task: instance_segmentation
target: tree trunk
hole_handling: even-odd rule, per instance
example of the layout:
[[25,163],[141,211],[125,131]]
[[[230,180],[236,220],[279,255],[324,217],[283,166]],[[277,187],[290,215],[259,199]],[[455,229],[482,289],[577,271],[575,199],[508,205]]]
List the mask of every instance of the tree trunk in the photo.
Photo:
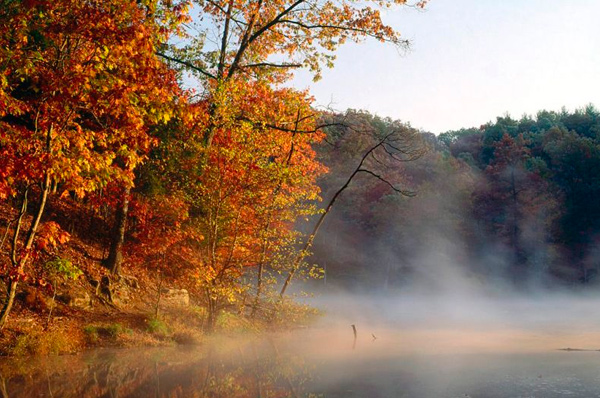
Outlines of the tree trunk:
[[[23,255],[18,260],[16,256],[19,230],[21,219],[25,212],[27,207],[27,195],[28,189],[25,190],[22,205],[22,209],[15,232],[12,251],[12,264],[18,273],[22,272],[29,257],[36,233],[40,223],[47,201],[48,194],[50,190],[50,178],[48,173],[46,173],[44,181],[42,185],[42,189],[39,208],[32,222],[28,232]],[[4,305],[0,313],[0,330],[4,328],[13,305],[18,284],[18,280],[13,276],[7,288],[7,294]]]
[[[397,189],[392,184],[382,177],[363,167],[369,156],[378,148],[382,147],[384,148],[390,138],[396,132],[390,132],[375,145],[365,152],[356,168],[343,185],[342,187],[337,190],[321,215],[303,247],[295,258],[285,281],[280,292],[280,298],[283,297],[292,279],[299,268],[303,260],[308,254],[308,252],[317,234],[327,215],[340,195],[347,189],[356,175],[361,172],[368,174],[385,183],[396,192],[408,196],[412,196],[408,192]],[[415,153],[407,160],[412,160],[417,159],[421,154]],[[390,155],[394,160],[400,160]]]
[[[262,231],[263,236],[261,254],[260,260],[258,265],[257,280],[257,288],[254,302],[251,313],[251,318],[254,319],[259,305],[263,287],[263,277],[269,243],[269,232],[274,211],[275,211],[275,202],[281,190],[283,182],[283,178],[280,178],[273,192],[272,201],[269,207],[266,224]],[[301,118],[301,112],[298,110],[293,132],[291,138],[291,145],[285,163],[286,167],[290,165],[295,151],[294,139],[296,136]]]
[[18,281],[14,280],[7,286],[7,296],[4,305],[0,314],[0,330],[3,328],[7,320],[13,305],[17,287]]
[[266,259],[268,242],[268,238],[267,234],[270,226],[270,220],[272,213],[272,209],[270,209],[267,223],[263,232],[264,235],[262,244],[261,255],[258,265],[256,291],[254,302],[252,306],[251,315],[252,320],[256,315],[262,292],[263,288],[263,280],[264,268]]
[[520,236],[520,232],[519,205],[518,197],[519,191],[517,190],[516,183],[514,165],[511,171],[511,180],[510,184],[512,204],[512,220],[513,224],[511,230],[511,238],[515,261],[518,265],[522,265],[525,261],[521,248]]
[[115,223],[113,230],[112,239],[108,258],[106,260],[106,265],[113,275],[120,275],[123,258],[122,252],[125,236],[130,196],[131,189],[128,186],[125,190],[122,203],[117,211]]
[[325,219],[325,218],[333,206],[337,199],[348,186],[361,169],[364,162],[367,157],[375,148],[371,148],[363,157],[358,166],[340,189],[335,193],[317,222],[311,233],[308,237],[306,242],[299,253],[295,258],[291,268],[280,292],[280,297],[283,297],[291,281],[301,264],[303,259],[308,255],[308,251],[312,245],[314,239]]
[[[41,187],[42,188],[39,207],[37,212],[30,226],[27,236],[22,256],[17,259],[18,247],[18,240],[20,232],[21,221],[27,209],[28,201],[27,197],[30,186],[26,186],[22,201],[22,207],[15,230],[11,252],[11,264],[13,269],[16,269],[18,275],[22,272],[29,257],[40,221],[45,208],[49,192],[51,188],[51,181],[49,172],[45,171],[44,178]],[[18,284],[17,275],[9,276],[10,283],[7,288],[7,295],[2,309],[0,312],[0,331],[4,328],[13,305]],[[50,153],[52,140],[53,126],[51,125],[48,129],[46,135],[46,153]]]
[[254,319],[256,315],[260,301],[261,293],[262,295],[263,276],[263,272],[264,266],[262,261],[261,261],[258,266],[257,278],[256,293],[252,307],[250,317],[252,319]]
[[206,333],[213,333],[216,323],[217,313],[218,302],[217,304],[217,299],[213,297],[209,288],[206,289],[208,309],[207,310],[207,321],[205,325],[204,324],[204,329]]
[[[154,317],[157,321],[159,319],[160,311],[160,304],[162,296],[163,275],[159,270],[159,282],[157,292],[157,299],[155,304],[155,308]],[[164,255],[163,253],[163,264],[164,262]]]

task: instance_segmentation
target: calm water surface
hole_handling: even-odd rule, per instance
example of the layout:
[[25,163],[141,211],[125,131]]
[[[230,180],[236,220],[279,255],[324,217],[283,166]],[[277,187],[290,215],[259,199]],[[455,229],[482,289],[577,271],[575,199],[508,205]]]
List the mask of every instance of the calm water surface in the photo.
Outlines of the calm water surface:
[[335,326],[330,325],[281,335],[238,339],[226,338],[207,342],[204,346],[191,348],[98,350],[81,355],[39,359],[3,359],[0,363],[0,397],[188,397],[235,398],[324,397],[328,398],[355,397],[376,398],[409,397],[491,398],[500,397],[600,397],[600,351],[559,351],[561,343],[591,344],[597,336],[585,332],[561,333],[539,330],[517,330],[513,328],[472,328],[468,330],[448,327],[410,328],[376,328],[367,331],[360,328],[356,345],[349,325]]

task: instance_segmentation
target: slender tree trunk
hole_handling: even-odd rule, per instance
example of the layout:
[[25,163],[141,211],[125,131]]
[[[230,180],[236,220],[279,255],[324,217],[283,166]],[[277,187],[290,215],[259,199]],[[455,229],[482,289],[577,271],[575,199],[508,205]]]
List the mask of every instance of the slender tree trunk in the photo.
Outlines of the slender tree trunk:
[[12,280],[7,288],[7,294],[4,305],[1,311],[0,316],[0,331],[4,327],[8,318],[10,312],[14,303],[14,299],[16,294],[17,284],[19,283],[15,280]]
[[[254,302],[252,307],[251,318],[254,318],[256,314],[262,293],[263,288],[264,270],[267,257],[267,252],[269,245],[269,233],[274,211],[275,211],[275,202],[281,191],[283,180],[281,177],[273,192],[272,201],[269,207],[266,222],[262,232],[263,234],[261,254],[260,260],[258,265],[257,280],[257,288]],[[294,127],[294,132],[292,132],[290,149],[284,165],[289,166],[295,151],[295,145],[294,140],[298,131],[301,118],[301,111],[298,110]]]
[[30,249],[32,248],[35,236],[39,226],[47,201],[48,196],[50,189],[50,179],[49,174],[46,174],[45,180],[42,186],[42,190],[41,195],[39,208],[33,221],[28,232],[25,248],[26,253],[21,262],[24,263],[28,258]]
[[339,197],[346,189],[354,178],[361,170],[362,166],[368,155],[378,146],[374,147],[365,154],[358,166],[346,181],[342,187],[336,191],[336,192],[321,215],[304,245],[294,260],[290,270],[280,292],[280,297],[283,297],[292,279],[299,268],[302,261],[308,254],[308,251],[312,245],[316,235],[317,234],[327,215]]
[[250,317],[254,318],[256,314],[262,293],[263,287],[263,281],[264,267],[265,265],[268,246],[268,232],[271,224],[272,208],[269,211],[268,218],[267,222],[263,231],[263,239],[260,259],[259,260],[257,274],[256,295],[253,303]]
[[348,180],[343,187],[339,189],[331,200],[312,231],[303,247],[293,261],[291,268],[280,292],[280,297],[283,297],[292,279],[299,268],[303,260],[307,255],[317,233],[333,205],[339,196],[348,186],[351,180],[356,175],[356,171]]
[[[16,226],[13,242],[11,257],[13,268],[16,268],[17,274],[22,272],[29,257],[30,253],[47,201],[48,194],[50,190],[50,175],[46,173],[42,187],[39,207],[29,229],[22,257],[17,258],[17,247],[19,231],[22,217],[25,213],[27,208],[27,199],[28,187],[25,191],[22,202],[22,208],[20,216]],[[4,328],[9,315],[14,303],[18,282],[16,276],[12,276],[10,283],[8,284],[5,302],[0,313],[0,330]]]
[[264,265],[262,261],[258,264],[257,277],[257,288],[256,293],[252,307],[250,317],[253,320],[256,315],[260,301],[260,298],[262,294],[263,280]]
[[120,275],[123,258],[122,252],[125,236],[131,188],[127,187],[125,190],[122,203],[117,211],[115,223],[113,231],[109,255],[106,261],[106,265],[113,275]]
[[[155,308],[154,317],[157,321],[159,319],[160,311],[160,304],[162,296],[163,275],[159,270],[159,282],[157,290],[157,299],[155,304]],[[163,253],[163,261],[164,263],[164,258],[165,256]]]
[[56,286],[56,282],[53,282],[53,294],[49,311],[47,319],[46,328],[48,328],[50,324],[52,313],[55,305],[56,293],[57,293]]
[[218,65],[217,78],[219,81],[223,79],[225,71],[225,60],[227,52],[228,41],[229,37],[229,29],[231,18],[231,13],[233,6],[233,0],[230,0],[228,4],[223,31],[219,61]]
[[308,254],[314,240],[327,215],[339,197],[348,187],[354,178],[358,173],[363,172],[375,177],[389,186],[395,191],[402,194],[407,195],[407,193],[396,189],[393,185],[383,178],[363,167],[364,163],[368,158],[377,148],[385,146],[394,132],[388,134],[366,152],[362,157],[358,165],[343,185],[335,193],[320,217],[304,245],[295,258],[285,281],[280,292],[280,297],[283,297],[292,279],[299,268],[303,260]]
[[7,391],[6,382],[5,378],[1,375],[0,376],[0,393],[2,398],[9,398],[8,392]]
[[518,192],[516,186],[515,172],[514,167],[511,170],[511,185],[512,213],[512,218],[513,224],[511,230],[511,235],[513,248],[514,252],[515,260],[517,264],[521,264],[523,262],[520,243],[519,230],[519,223],[518,210],[519,206],[518,199]]
[[205,332],[209,333],[213,332],[216,324],[217,310],[217,299],[212,297],[211,289],[207,287],[206,289],[207,301],[208,306],[207,321],[204,326]]

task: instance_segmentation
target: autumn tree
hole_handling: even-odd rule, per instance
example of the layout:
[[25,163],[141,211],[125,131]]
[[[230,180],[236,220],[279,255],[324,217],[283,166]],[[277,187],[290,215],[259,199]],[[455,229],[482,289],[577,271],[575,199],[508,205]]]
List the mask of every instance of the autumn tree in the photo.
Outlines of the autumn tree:
[[[191,104],[187,98],[174,104],[174,116],[168,123],[152,128],[152,135],[157,141],[148,154],[147,160],[136,169],[136,186],[131,193],[129,240],[124,245],[125,253],[133,264],[161,272],[163,276],[181,279],[187,270],[198,266],[197,254],[193,251],[204,237],[194,225],[194,218],[200,211],[192,206],[198,195],[198,161],[204,148],[197,138],[197,127],[205,123],[206,115],[204,104]],[[179,264],[168,267],[164,264]]]
[[[289,79],[296,68],[308,68],[318,79],[322,66],[332,66],[335,52],[346,41],[358,42],[370,38],[404,48],[408,44],[397,31],[383,22],[381,12],[395,6],[408,5],[405,1],[368,1],[363,3],[303,0],[263,1],[202,0],[192,2],[199,9],[197,24],[188,30],[188,39],[178,44],[165,45],[158,53],[184,73],[196,76],[201,91],[201,101],[207,105],[208,121],[198,131],[204,147],[198,167],[207,197],[202,198],[203,207],[214,208],[215,204],[234,203],[235,194],[229,193],[216,201],[207,200],[222,188],[225,181],[235,193],[245,186],[247,193],[241,194],[231,211],[238,216],[228,219],[230,244],[235,247],[241,248],[243,226],[246,221],[262,227],[246,231],[247,236],[258,233],[253,249],[259,252],[256,297],[260,297],[263,287],[263,271],[277,242],[290,234],[293,221],[307,212],[300,207],[290,211],[307,194],[302,191],[314,191],[313,171],[319,168],[310,155],[310,143],[318,141],[318,129],[322,127],[320,115],[309,108],[313,100],[302,92],[277,87]],[[207,246],[213,242],[224,243],[227,229],[217,228],[216,218],[206,230]],[[231,177],[224,179],[226,168],[216,166],[234,153],[236,166],[227,171]],[[244,135],[244,144],[234,149],[228,146]],[[303,178],[293,177],[302,167],[306,168]],[[252,187],[253,181],[260,182],[259,195]],[[206,253],[207,261],[216,258],[214,251]],[[413,5],[423,7],[426,2],[420,1]],[[220,179],[208,179],[217,172]],[[244,213],[253,205],[252,215]],[[230,211],[219,214],[231,216]],[[254,150],[258,153],[244,153]]]
[[[0,180],[0,195],[18,197],[21,209],[13,227],[11,252],[4,257],[4,277],[8,287],[0,319],[0,325],[4,325],[12,306],[18,282],[27,278],[26,270],[52,185],[57,186],[64,196],[71,192],[80,197],[113,181],[122,182],[124,186],[132,186],[134,168],[142,161],[152,141],[147,132],[147,123],[160,123],[170,117],[167,105],[174,92],[172,75],[155,55],[160,28],[148,14],[156,3],[113,0],[102,2],[82,2],[73,0],[41,1],[29,2],[3,1],[0,13],[0,57],[1,61],[0,100],[0,162],[3,170]],[[38,195],[37,206],[24,240],[20,239],[21,229],[26,226],[25,219],[32,193]]]
[[[372,0],[358,4],[350,1],[288,0],[269,1],[199,0],[192,2],[200,8],[199,20],[194,28],[188,31],[188,40],[182,45],[165,46],[159,54],[196,76],[210,103],[209,112],[211,120],[203,136],[205,145],[210,146],[219,123],[218,116],[219,97],[229,94],[231,80],[249,81],[254,80],[264,80],[272,84],[278,84],[289,79],[294,68],[309,68],[318,79],[323,65],[331,66],[335,57],[334,53],[337,48],[348,40],[359,41],[369,38],[403,47],[409,42],[401,38],[398,32],[383,22],[381,12],[392,7],[407,4],[406,0]],[[423,7],[427,1],[418,1],[414,6]]]
[[536,159],[531,157],[531,151],[522,135],[513,138],[505,134],[494,145],[494,151],[491,163],[486,167],[483,179],[474,193],[475,214],[508,248],[510,263],[514,265],[532,265],[548,262],[548,258],[541,256],[547,244],[552,220],[557,211],[549,184],[543,180],[536,170]]
[[[239,286],[238,279],[250,268],[258,268],[257,298],[263,289],[262,272],[265,266],[274,267],[276,253],[295,242],[294,224],[298,218],[314,214],[316,208],[310,203],[318,198],[317,177],[325,170],[316,160],[311,145],[322,139],[314,124],[314,113],[303,96],[291,89],[274,90],[267,84],[257,83],[240,87],[235,92],[239,97],[232,95],[228,99],[239,101],[232,111],[233,116],[243,111],[244,119],[220,117],[228,120],[228,124],[222,124],[216,132],[213,143],[207,152],[200,180],[198,201],[196,205],[203,209],[203,215],[199,219],[206,240],[204,256],[205,265],[200,282],[205,287],[209,308],[209,326],[213,324],[219,301],[232,299],[232,287]],[[254,121],[264,116],[275,122],[295,119],[295,124],[282,128],[283,123],[275,126],[258,124]],[[228,108],[219,107],[221,112]]]

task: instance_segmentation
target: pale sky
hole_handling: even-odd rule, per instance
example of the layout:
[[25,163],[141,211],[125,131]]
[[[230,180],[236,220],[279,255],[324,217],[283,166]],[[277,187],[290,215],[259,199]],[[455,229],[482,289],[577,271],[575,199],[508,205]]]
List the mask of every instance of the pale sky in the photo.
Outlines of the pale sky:
[[309,88],[319,105],[328,105],[340,111],[350,108],[367,110],[378,115],[409,122],[414,127],[437,133],[464,127],[478,126],[507,113],[516,118],[542,109],[557,110],[564,106],[570,110],[592,103],[600,109],[600,0],[431,0],[425,11],[398,8],[385,16],[387,22],[401,31],[402,35],[413,42],[410,51],[400,56],[394,47],[371,41],[359,45],[349,44],[340,49],[335,67],[324,71],[322,80],[314,84],[306,74],[300,73],[293,84],[300,88]]

